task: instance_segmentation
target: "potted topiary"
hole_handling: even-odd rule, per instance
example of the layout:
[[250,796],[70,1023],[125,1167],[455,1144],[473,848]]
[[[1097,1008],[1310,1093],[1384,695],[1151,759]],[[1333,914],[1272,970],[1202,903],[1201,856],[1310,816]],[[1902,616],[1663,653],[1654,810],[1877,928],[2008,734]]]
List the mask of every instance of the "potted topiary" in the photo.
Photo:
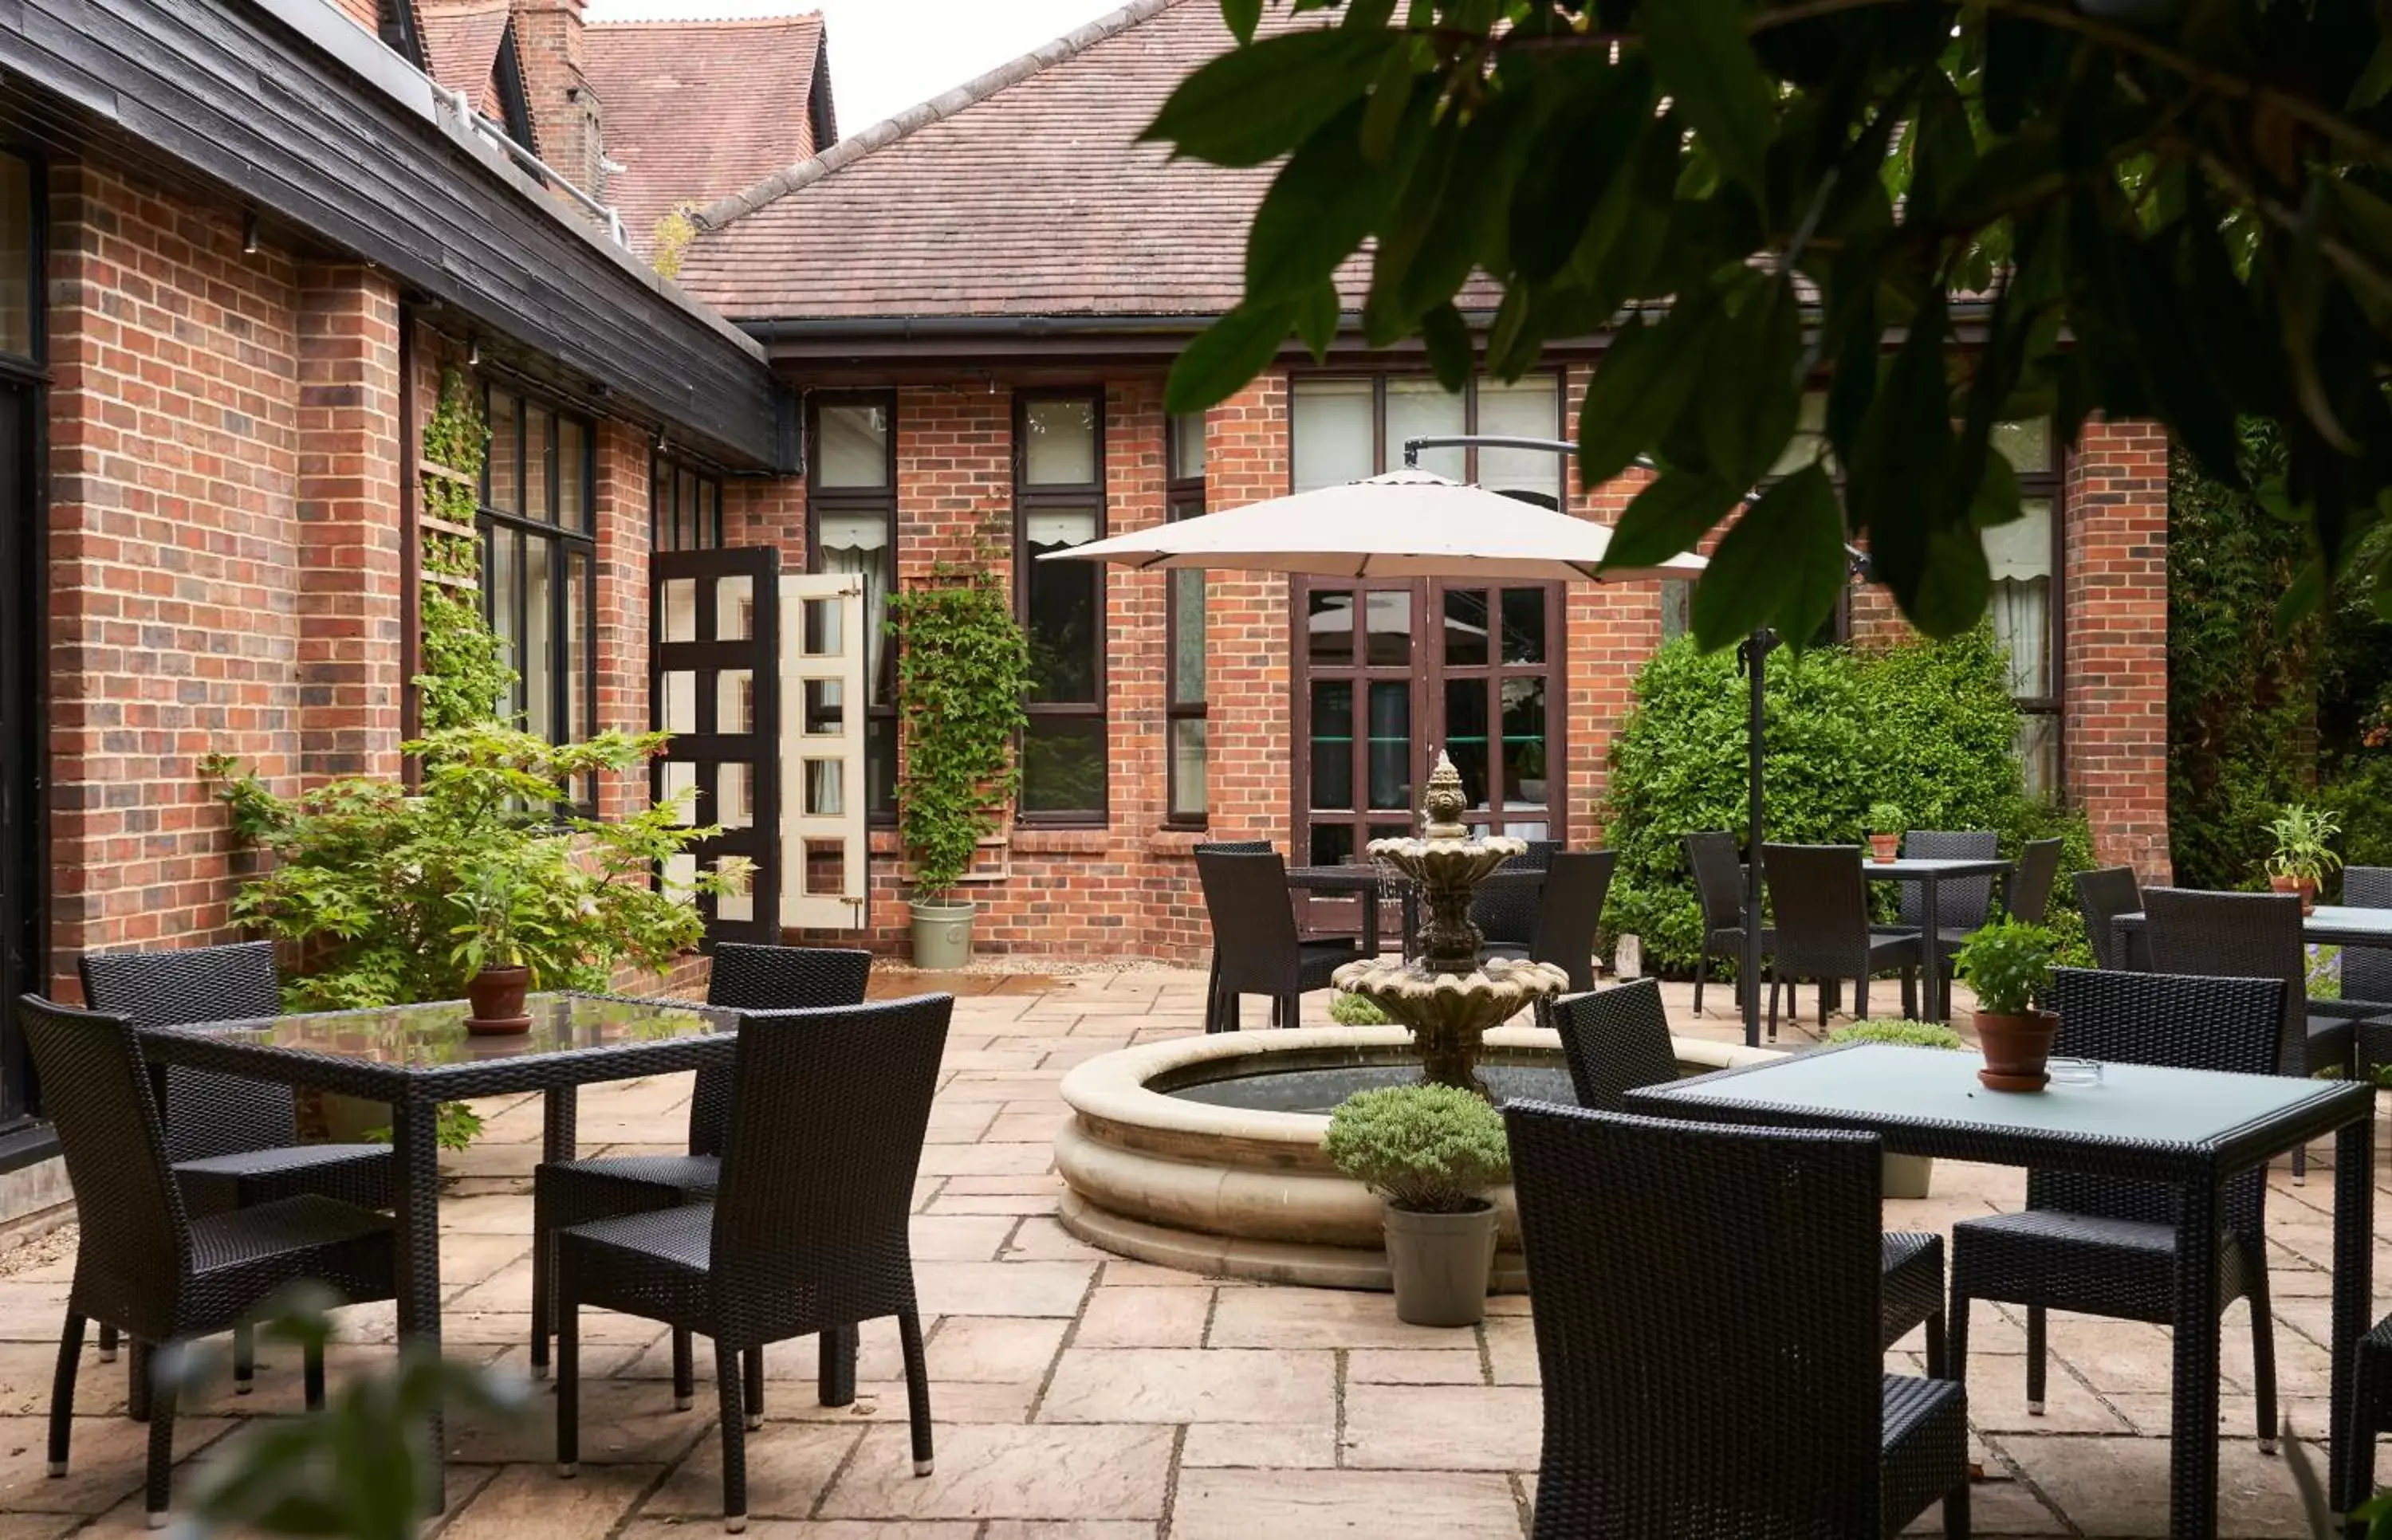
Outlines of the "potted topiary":
[[1906,822],[1906,815],[1899,806],[1889,801],[1877,801],[1867,809],[1868,840],[1876,863],[1887,864],[1897,861],[1902,832]]
[[904,724],[903,768],[898,787],[899,834],[914,868],[910,907],[914,963],[923,968],[955,969],[969,963],[975,904],[955,891],[1020,783],[1013,744],[1028,723],[1022,702],[1032,683],[1029,647],[1005,591],[986,571],[940,575],[932,582],[890,596],[887,629],[898,647],[898,706]]
[[1325,1150],[1338,1169],[1379,1193],[1398,1316],[1405,1323],[1426,1326],[1471,1326],[1482,1319],[1496,1238],[1497,1210],[1485,1193],[1509,1179],[1508,1151],[1501,1115],[1482,1097],[1469,1091],[1440,1085],[1386,1087],[1355,1094],[1332,1112]]
[[2319,886],[2325,874],[2341,866],[2341,860],[2327,842],[2341,832],[2334,817],[2327,810],[2294,802],[2284,807],[2267,827],[2275,843],[2266,865],[2272,891],[2299,894],[2304,914],[2314,911]]
[[[1826,1041],[1831,1045],[1852,1042],[1880,1042],[1898,1046],[1966,1051],[1967,1043],[1954,1029],[1934,1023],[1886,1018],[1859,1021],[1831,1030]],[[1931,1157],[1889,1153],[1882,1155],[1882,1195],[1888,1198],[1924,1198],[1930,1196],[1933,1166]]]
[[523,1033],[531,1026],[525,1001],[537,977],[529,960],[540,942],[551,937],[540,890],[510,866],[490,865],[473,873],[465,886],[450,895],[450,902],[467,917],[452,928],[451,962],[461,969],[472,1012],[464,1024],[469,1034],[491,1036]]
[[1982,926],[1966,939],[1954,958],[1955,974],[1971,986],[1979,1003],[1973,1019],[1985,1062],[1979,1080],[1990,1089],[2004,1091],[2040,1091],[2048,1081],[2047,1065],[2059,1017],[2034,1004],[2048,985],[2058,948],[2058,938],[2047,928],[2008,919]]

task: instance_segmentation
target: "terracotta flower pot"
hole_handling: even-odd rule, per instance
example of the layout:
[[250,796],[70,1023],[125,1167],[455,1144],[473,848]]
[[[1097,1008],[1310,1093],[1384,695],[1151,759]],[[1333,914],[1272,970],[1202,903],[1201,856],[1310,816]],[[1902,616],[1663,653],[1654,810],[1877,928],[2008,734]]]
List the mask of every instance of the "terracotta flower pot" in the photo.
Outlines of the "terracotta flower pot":
[[467,981],[466,990],[473,1012],[464,1023],[470,1034],[496,1035],[526,1032],[532,1023],[525,1006],[530,982],[530,970],[525,966],[482,969]]
[[2296,893],[2300,898],[2303,914],[2308,914],[2315,911],[2317,895],[2317,879],[2308,877],[2290,877],[2271,875],[2269,879],[2271,890],[2277,893]]
[[1458,1213],[1423,1213],[1384,1205],[1383,1219],[1398,1319],[1408,1324],[1433,1326],[1475,1326],[1483,1316],[1497,1236],[1498,1211],[1492,1204],[1481,1199],[1476,1209]]
[[1979,1073],[1982,1083],[1991,1089],[2002,1091],[2040,1091],[2048,1082],[2047,1064],[2060,1021],[2052,1013],[2034,1011],[2021,1015],[1998,1015],[1979,1011],[1973,1016],[1985,1064]]
[[1896,834],[1872,834],[1867,836],[1871,847],[1875,862],[1888,865],[1898,860],[1900,835]]

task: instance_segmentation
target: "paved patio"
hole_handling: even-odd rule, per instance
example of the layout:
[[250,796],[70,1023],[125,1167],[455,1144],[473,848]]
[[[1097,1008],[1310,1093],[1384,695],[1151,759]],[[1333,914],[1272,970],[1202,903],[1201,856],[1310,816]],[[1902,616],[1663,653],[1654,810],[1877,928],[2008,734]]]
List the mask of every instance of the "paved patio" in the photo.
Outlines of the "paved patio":
[[[748,1437],[751,1533],[792,1540],[1255,1540],[1277,1535],[1520,1536],[1533,1495],[1540,1411],[1528,1300],[1497,1298],[1482,1328],[1445,1332],[1398,1325],[1387,1297],[1216,1282],[1110,1257],[1076,1243],[1058,1226],[1049,1142],[1065,1115],[1056,1086],[1068,1067],[1109,1049],[1200,1030],[1201,974],[1155,971],[1054,979],[982,977],[938,981],[962,990],[916,1196],[915,1239],[937,1420],[937,1475],[911,1477],[895,1332],[885,1321],[865,1329],[860,1401],[836,1411],[813,1404],[812,1341],[772,1351],[765,1430]],[[1975,1494],[1980,1534],[2138,1537],[2164,1534],[2169,1347],[2163,1328],[2055,1316],[2048,1417],[2024,1415],[2022,1326],[2009,1313],[1981,1306],[1972,1319],[1971,1414],[1987,1478]],[[581,1477],[556,1479],[547,1403],[519,1429],[451,1424],[450,1516],[437,1533],[460,1540],[660,1539],[679,1525],[713,1529],[721,1508],[711,1398],[674,1413],[662,1328],[595,1314],[587,1319]],[[85,1360],[72,1476],[46,1480],[41,1429],[72,1242],[71,1230],[0,1257],[0,1540],[144,1533],[138,1497],[144,1430],[123,1419],[124,1372]],[[487,1103],[488,1132],[451,1165],[442,1253],[449,1348],[506,1367],[526,1360],[530,1175],[541,1127],[537,1097]],[[2303,1189],[2279,1171],[2269,1211],[2281,1382],[2292,1427],[2312,1439],[2324,1430],[2332,1182],[2314,1171]],[[2240,1304],[2224,1320],[2223,1535],[2304,1535],[2289,1470],[2254,1446],[2247,1319]],[[688,1086],[679,1077],[586,1090],[579,1121],[585,1152],[677,1148]],[[227,1384],[188,1409],[176,1442],[186,1459],[204,1460],[242,1415],[291,1413],[300,1404],[296,1354],[266,1351],[255,1396],[237,1401]],[[1886,1204],[1888,1227],[1934,1227],[2022,1201],[2018,1172],[1942,1163],[1930,1199]],[[349,1310],[332,1373],[386,1356],[388,1307]],[[1725,990],[1697,1022],[1686,989],[1670,987],[1679,1031],[1733,1037]],[[875,992],[910,993],[919,976],[890,975]],[[2392,1284],[2392,1259],[2378,1248],[2378,1284]],[[712,1383],[702,1340],[698,1385]]]

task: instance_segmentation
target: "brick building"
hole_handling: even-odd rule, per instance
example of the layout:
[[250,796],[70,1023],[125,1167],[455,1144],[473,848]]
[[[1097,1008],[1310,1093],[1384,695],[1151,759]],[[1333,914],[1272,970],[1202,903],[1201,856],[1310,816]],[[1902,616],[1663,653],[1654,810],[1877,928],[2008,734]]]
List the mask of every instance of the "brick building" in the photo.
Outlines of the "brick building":
[[[1491,828],[1593,842],[1607,748],[1639,666],[1684,615],[1684,593],[1131,574],[1029,563],[1037,551],[1384,469],[1422,432],[1566,433],[1604,340],[1554,351],[1540,374],[1444,396],[1412,354],[1341,345],[1325,368],[1291,360],[1201,421],[1166,421],[1161,383],[1177,346],[1237,297],[1245,221],[1268,177],[1175,163],[1131,141],[1173,82],[1227,44],[1212,0],[1143,0],[1014,64],[841,141],[818,20],[585,27],[577,0],[129,0],[105,12],[29,0],[0,24],[0,989],[71,988],[83,951],[223,941],[240,854],[194,765],[228,752],[287,793],[345,772],[392,773],[413,710],[421,428],[446,370],[473,381],[494,431],[481,502],[485,605],[514,648],[526,724],[556,737],[661,725],[716,739],[765,695],[680,669],[689,589],[709,572],[805,574],[849,593],[866,653],[825,721],[843,757],[760,744],[741,773],[826,832],[778,863],[782,920],[893,941],[904,924],[891,813],[897,743],[877,602],[947,563],[992,563],[1015,589],[1042,659],[1021,804],[982,873],[982,945],[1043,952],[1192,956],[1203,933],[1190,850],[1202,838],[1270,837],[1302,859],[1336,860],[1406,819],[1433,746],[1451,747]],[[1995,553],[2038,775],[2087,810],[2104,854],[2153,871],[2164,864],[2164,457],[2155,428],[2098,425],[2066,456],[2029,423],[2012,440],[2039,513]],[[1551,456],[1431,453],[1428,465],[1608,518],[1633,485],[1575,492]],[[662,774],[767,827],[772,796],[711,760]],[[700,206],[676,284],[644,260],[668,214]],[[27,1110],[21,1055],[0,1042],[0,1126]],[[0,1168],[39,1151],[38,1131],[0,1138]],[[1865,593],[1847,620],[1857,633],[1891,622]],[[768,905],[718,921],[773,930]]]

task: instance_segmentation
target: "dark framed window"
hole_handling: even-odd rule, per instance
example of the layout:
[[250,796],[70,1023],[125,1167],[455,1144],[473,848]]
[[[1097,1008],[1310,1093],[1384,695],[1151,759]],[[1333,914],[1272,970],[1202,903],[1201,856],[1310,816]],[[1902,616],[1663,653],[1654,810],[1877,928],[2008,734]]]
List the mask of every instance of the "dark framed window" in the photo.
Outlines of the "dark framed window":
[[594,433],[588,420],[557,410],[543,400],[495,383],[486,388],[485,407],[490,437],[481,492],[479,523],[486,545],[481,582],[486,614],[504,643],[518,679],[506,710],[529,732],[559,744],[586,740],[596,731]]
[[809,401],[808,444],[810,570],[852,575],[862,576],[864,593],[864,770],[866,818],[878,823],[894,822],[898,747],[894,650],[886,632],[888,600],[897,581],[897,523],[895,398],[891,391],[813,395]]
[[[1166,822],[1200,829],[1206,822],[1208,757],[1206,611],[1207,574],[1200,570],[1175,570],[1168,573],[1166,733],[1167,783]],[[1195,413],[1169,418],[1166,428],[1166,517],[1173,521],[1202,516],[1206,511],[1204,416]]]
[[723,546],[721,479],[679,463],[659,453],[652,460],[651,521],[652,550],[659,551],[714,550]]
[[1020,818],[1030,822],[1102,824],[1107,815],[1107,729],[1104,701],[1105,582],[1101,563],[1039,562],[1038,556],[1094,541],[1105,534],[1103,400],[1100,391],[1018,393],[1013,409],[1016,520],[1016,599],[1031,648],[1033,679],[1022,748]]

